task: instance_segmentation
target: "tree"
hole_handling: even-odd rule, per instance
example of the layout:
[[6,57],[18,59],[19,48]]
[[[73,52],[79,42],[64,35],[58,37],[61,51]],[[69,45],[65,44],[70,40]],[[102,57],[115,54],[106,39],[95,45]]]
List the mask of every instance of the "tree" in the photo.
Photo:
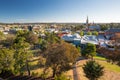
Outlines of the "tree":
[[31,44],[36,44],[38,41],[38,36],[32,32],[30,31],[31,32],[25,31],[20,30],[20,31],[17,32],[17,37],[24,37],[26,42],[30,43]]
[[63,42],[59,43],[61,44],[54,44],[48,47],[48,49],[47,49],[45,54],[46,56],[46,65],[47,67],[51,67],[53,71],[53,77],[55,77],[55,75],[59,75],[63,72],[70,69],[72,65],[70,64],[73,64],[79,56],[80,54],[77,49],[77,48],[70,44]]
[[15,37],[14,35],[8,35],[5,40],[2,40],[0,44],[4,47],[9,48],[13,45]]
[[46,41],[50,44],[52,44],[60,42],[60,39],[57,37],[55,33],[46,33]]
[[115,51],[111,50],[110,50],[106,48],[100,48],[96,51],[99,53],[103,55],[108,61],[109,62],[111,62],[113,64],[118,64],[116,65],[120,66],[120,50],[118,49],[113,50]]
[[16,32],[16,36],[19,37],[25,37],[28,33],[28,31],[27,31],[20,30]]
[[40,48],[43,52],[44,51],[47,49],[47,45],[48,45],[47,41],[43,40],[41,40],[40,44]]
[[86,76],[89,80],[96,80],[104,74],[104,69],[103,71],[104,67],[101,66],[101,65],[94,61],[88,61],[88,63],[87,61],[85,65],[84,63],[83,69]]
[[23,37],[17,37],[15,40],[13,47],[15,49],[15,53],[14,57],[15,59],[15,63],[14,68],[15,66],[15,71],[16,73],[20,72],[22,75],[23,71],[23,69],[25,66],[28,72],[28,75],[30,75],[30,71],[28,63],[30,58],[32,57],[32,55],[29,51],[29,47],[30,47],[29,43],[25,42],[25,38]]
[[82,50],[82,55],[86,57],[90,57],[89,56],[93,58],[94,55],[95,57],[96,53],[96,46],[94,44],[88,43],[87,43],[85,48],[86,49]]
[[98,36],[98,32],[96,31],[95,30],[92,34],[96,36]]
[[31,44],[35,44],[38,43],[38,36],[32,32],[28,32],[26,36],[25,37],[27,42]]
[[103,31],[108,29],[110,26],[106,24],[107,25],[100,25],[101,27],[102,32]]
[[1,36],[0,41],[5,39],[5,35],[3,34],[4,33],[0,31],[0,38]]
[[3,48],[5,49],[0,49],[0,73],[3,73],[7,71],[13,71],[14,69],[14,61],[15,63],[14,54],[14,50],[9,50],[11,49]]
[[81,51],[81,49],[78,45],[77,48],[80,53]]
[[91,32],[87,32],[87,35],[92,35],[92,33]]
[[84,32],[82,31],[80,31],[80,36],[83,36],[84,34]]

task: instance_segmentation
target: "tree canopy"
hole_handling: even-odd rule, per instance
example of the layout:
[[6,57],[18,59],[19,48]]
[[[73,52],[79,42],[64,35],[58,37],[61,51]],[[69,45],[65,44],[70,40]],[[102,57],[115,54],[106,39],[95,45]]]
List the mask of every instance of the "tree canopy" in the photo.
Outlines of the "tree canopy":
[[101,65],[94,61],[88,61],[88,63],[87,61],[85,65],[84,63],[83,69],[86,76],[89,80],[96,80],[104,74],[104,67],[101,66]]
[[79,56],[80,54],[76,47],[73,46],[73,45],[63,42],[62,42],[59,44],[51,45],[46,51],[46,64],[47,66],[52,68],[53,70],[53,77],[56,75],[60,74],[64,71],[69,70],[71,68],[71,64],[74,63]]
[[3,48],[5,49],[0,49],[0,71],[10,71],[8,70],[13,71],[14,69],[14,65],[15,61],[14,56],[14,50],[9,50],[11,49]]
[[82,49],[82,55],[87,57],[91,56],[89,57],[92,57],[96,55],[96,46],[94,44],[88,43],[87,43],[85,48],[84,49],[83,51]]

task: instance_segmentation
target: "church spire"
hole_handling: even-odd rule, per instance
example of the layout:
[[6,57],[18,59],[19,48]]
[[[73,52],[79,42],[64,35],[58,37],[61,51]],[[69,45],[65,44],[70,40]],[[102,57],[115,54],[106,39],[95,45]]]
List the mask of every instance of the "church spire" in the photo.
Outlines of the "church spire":
[[89,20],[87,15],[86,24],[88,27]]

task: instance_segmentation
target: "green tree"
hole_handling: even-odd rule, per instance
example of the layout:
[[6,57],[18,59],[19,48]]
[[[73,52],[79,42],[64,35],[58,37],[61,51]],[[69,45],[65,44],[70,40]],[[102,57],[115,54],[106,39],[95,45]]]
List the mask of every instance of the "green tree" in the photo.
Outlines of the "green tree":
[[80,31],[80,36],[83,36],[84,34],[84,32],[82,31]]
[[25,37],[27,42],[31,44],[35,44],[38,43],[38,39],[39,40],[37,35],[32,32],[28,32]]
[[59,43],[61,44],[54,44],[48,47],[48,49],[46,51],[46,65],[47,67],[51,67],[53,71],[53,77],[55,77],[55,75],[59,75],[63,72],[70,69],[72,66],[73,65],[69,63],[74,63],[79,56],[80,54],[76,47],[74,47],[74,46],[64,42]]
[[0,41],[5,39],[5,34],[4,36],[3,32],[0,31]]
[[88,57],[89,57],[89,56],[93,58],[94,55],[95,57],[96,53],[96,46],[94,44],[88,43],[87,43],[85,48],[86,49],[82,50],[82,55]]
[[60,42],[60,40],[56,35],[55,33],[46,33],[46,39],[45,40],[50,44],[52,44]]
[[29,59],[33,56],[32,55],[29,51],[30,46],[29,43],[25,42],[25,38],[23,37],[17,37],[15,40],[13,47],[15,49],[15,53],[14,57],[15,59],[15,63],[14,68],[15,66],[15,71],[16,73],[20,72],[21,75],[23,72],[24,67],[26,67],[27,71],[28,71],[28,75],[30,75],[30,71],[28,61],[29,63]]
[[104,73],[104,67],[101,66],[101,65],[94,61],[88,61],[88,63],[87,61],[85,65],[84,63],[83,69],[86,76],[89,80],[96,80],[101,77]]
[[81,48],[78,46],[77,48],[79,52],[81,52]]
[[28,33],[28,31],[27,31],[20,30],[16,32],[16,36],[19,37],[25,37]]
[[96,31],[95,31],[91,34],[97,36],[98,36],[98,32]]
[[3,47],[9,48],[13,45],[15,37],[14,35],[7,35],[6,39],[1,41],[1,43],[0,43],[2,46]]
[[100,25],[101,27],[102,32],[103,31],[108,29],[109,28],[111,27],[108,25]]
[[14,56],[14,50],[5,48],[4,49],[0,49],[0,73],[3,73],[7,71],[13,71],[14,69],[14,65],[15,61]]
[[43,52],[44,51],[47,49],[48,43],[46,40],[41,40],[40,44],[40,48]]
[[87,32],[87,35],[92,35],[92,33],[91,32]]

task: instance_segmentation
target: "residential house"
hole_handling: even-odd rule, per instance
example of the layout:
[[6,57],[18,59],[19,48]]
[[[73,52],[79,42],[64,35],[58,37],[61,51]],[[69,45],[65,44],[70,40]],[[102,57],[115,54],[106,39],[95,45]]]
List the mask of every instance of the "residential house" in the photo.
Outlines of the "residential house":
[[106,32],[105,30],[105,34],[104,34],[107,39],[114,39],[114,37],[116,33],[120,33],[120,28],[112,28],[108,29]]

